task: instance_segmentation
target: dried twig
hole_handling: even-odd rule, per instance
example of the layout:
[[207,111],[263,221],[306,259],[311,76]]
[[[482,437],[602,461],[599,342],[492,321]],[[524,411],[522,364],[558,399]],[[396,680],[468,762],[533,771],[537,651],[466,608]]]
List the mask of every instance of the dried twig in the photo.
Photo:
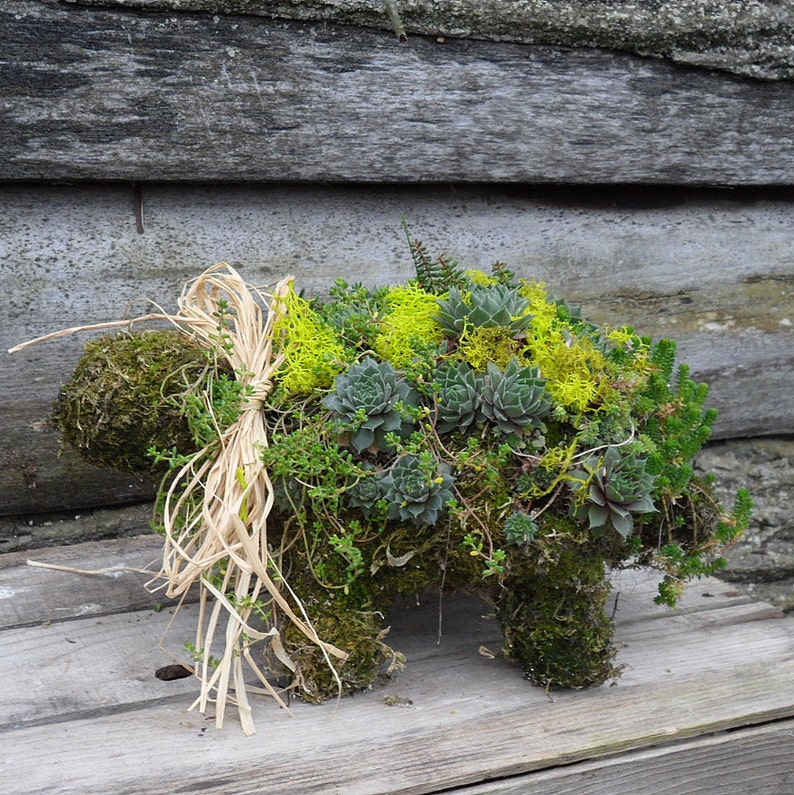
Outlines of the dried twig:
[[384,0],[385,7],[390,19],[390,21],[399,41],[403,42],[407,41],[407,37],[405,28],[394,0]]

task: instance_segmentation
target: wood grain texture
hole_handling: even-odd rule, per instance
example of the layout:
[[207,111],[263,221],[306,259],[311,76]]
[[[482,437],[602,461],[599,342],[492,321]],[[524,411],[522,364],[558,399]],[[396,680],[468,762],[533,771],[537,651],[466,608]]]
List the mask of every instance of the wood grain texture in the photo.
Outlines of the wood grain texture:
[[2,37],[0,179],[115,179],[374,182],[480,181],[594,183],[791,184],[794,171],[794,83],[758,82],[605,51],[460,40],[413,38],[403,46],[385,32],[284,22],[244,16],[134,12],[61,5],[40,0],[19,0],[0,9]]
[[[153,589],[147,591],[146,584],[154,580],[162,561],[162,539],[153,533],[133,537],[86,543],[65,547],[55,547],[31,552],[0,555],[0,629],[22,628],[60,622],[88,615],[97,618],[107,615],[138,610],[157,609],[174,604],[156,589],[157,581],[152,582]],[[103,571],[97,574],[80,574],[81,571]],[[28,560],[46,565],[40,567],[28,564]],[[63,567],[57,569],[45,566]]]
[[[442,642],[437,639],[438,616],[436,600],[419,607],[399,606],[392,612],[390,641],[407,653],[410,665],[399,677],[360,695],[320,707],[294,703],[292,720],[266,701],[255,704],[258,735],[244,740],[231,719],[222,732],[214,732],[202,716],[184,711],[191,700],[191,680],[159,682],[153,668],[170,661],[155,647],[169,616],[147,611],[70,618],[44,626],[2,630],[5,693],[0,701],[0,758],[9,795],[40,793],[173,793],[199,790],[223,795],[344,792],[353,795],[417,795],[460,790],[477,795],[555,795],[587,791],[589,795],[632,795],[741,792],[728,787],[736,776],[758,793],[786,793],[792,770],[779,759],[791,748],[794,707],[794,626],[791,619],[772,619],[768,606],[731,600],[720,606],[703,594],[727,588],[714,580],[701,583],[682,612],[648,609],[650,578],[630,578],[623,585],[631,618],[624,622],[618,609],[620,658],[627,668],[616,687],[555,694],[553,700],[524,681],[513,664],[477,654],[480,644],[498,650],[498,632],[478,601],[465,597],[444,599]],[[180,632],[190,633],[189,611],[179,615],[168,642],[178,648]],[[85,599],[85,581],[76,577],[72,604]],[[382,698],[392,695],[405,706],[387,706]],[[107,546],[106,566],[118,558]]]
[[67,511],[30,513],[22,516],[0,516],[0,552],[9,554],[23,550],[96,542],[106,539],[125,539],[148,532],[151,527],[154,511],[152,501],[133,503]]
[[749,792],[759,795],[783,795],[794,790],[794,771],[791,760],[794,749],[794,720],[784,720],[770,725],[686,741],[672,746],[630,753],[594,762],[581,763],[465,789],[466,795],[595,795],[745,795]]
[[[523,0],[406,0],[394,3],[400,26],[407,34],[455,37],[603,48],[636,53],[768,79],[784,79],[794,77],[794,55],[789,46],[794,28],[794,18],[789,7],[774,0],[756,0],[751,5],[743,0],[594,0]],[[362,25],[396,32],[397,25],[382,1],[374,0],[68,0],[83,5],[104,5],[162,10],[255,14],[268,17]]]

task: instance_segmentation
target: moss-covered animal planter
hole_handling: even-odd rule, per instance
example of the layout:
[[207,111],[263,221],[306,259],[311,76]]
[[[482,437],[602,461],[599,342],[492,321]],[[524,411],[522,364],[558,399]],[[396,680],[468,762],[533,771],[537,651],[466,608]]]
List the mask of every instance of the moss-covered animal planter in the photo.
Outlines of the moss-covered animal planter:
[[[433,589],[474,589],[494,607],[508,653],[531,681],[548,688],[592,687],[618,675],[611,618],[605,614],[609,567],[648,566],[664,572],[657,601],[673,606],[688,578],[713,572],[725,564],[718,549],[736,538],[748,521],[751,500],[743,490],[729,513],[716,503],[710,481],[695,477],[691,461],[710,434],[716,412],[704,407],[708,388],[693,381],[686,366],[674,367],[675,344],[639,337],[630,327],[597,328],[537,283],[518,278],[501,264],[487,273],[463,270],[410,241],[417,277],[405,285],[372,289],[337,281],[327,300],[306,300],[287,278],[269,295],[245,285],[228,265],[211,269],[184,292],[173,330],[104,338],[91,344],[56,409],[65,434],[89,459],[116,467],[147,460],[166,469],[156,523],[167,540],[163,573],[174,595],[199,582],[205,603],[193,652],[203,685],[199,706],[216,699],[220,722],[229,691],[234,690],[246,730],[252,731],[242,664],[254,669],[264,689],[274,693],[263,669],[287,671],[297,693],[313,703],[370,686],[384,665],[400,667],[403,657],[385,643],[382,618],[397,594]],[[231,629],[218,649],[216,628],[221,621]],[[152,420],[145,434],[132,405]],[[97,426],[93,439],[74,427]],[[103,371],[133,375],[112,382]],[[114,439],[109,455],[102,437]]]

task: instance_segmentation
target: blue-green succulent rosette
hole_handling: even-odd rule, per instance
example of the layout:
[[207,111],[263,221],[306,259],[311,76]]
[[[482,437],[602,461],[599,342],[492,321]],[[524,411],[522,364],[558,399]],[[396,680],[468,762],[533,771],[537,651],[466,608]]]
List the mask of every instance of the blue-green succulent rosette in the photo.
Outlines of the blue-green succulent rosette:
[[382,478],[381,486],[384,496],[388,503],[390,518],[408,521],[417,526],[428,524],[435,524],[448,502],[454,498],[453,486],[454,478],[450,475],[448,466],[424,457],[407,454],[397,459]]
[[589,484],[587,503],[579,507],[579,516],[587,518],[591,530],[597,537],[612,528],[624,538],[628,538],[634,530],[634,515],[657,511],[652,495],[655,477],[647,471],[647,461],[632,455],[622,455],[618,447],[609,447],[602,457],[594,456],[584,462],[584,469],[572,473],[584,484]]
[[334,424],[341,432],[349,434],[349,444],[358,453],[372,447],[383,449],[390,447],[386,434],[391,433],[403,434],[413,423],[405,408],[418,405],[418,396],[405,379],[398,374],[389,362],[380,362],[369,356],[349,367],[349,371],[335,378],[335,391],[323,398],[322,403],[334,413]]

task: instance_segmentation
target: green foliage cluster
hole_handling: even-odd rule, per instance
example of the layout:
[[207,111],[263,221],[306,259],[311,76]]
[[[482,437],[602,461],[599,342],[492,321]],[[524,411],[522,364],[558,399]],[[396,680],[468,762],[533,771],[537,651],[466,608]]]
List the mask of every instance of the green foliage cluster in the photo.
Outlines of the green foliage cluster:
[[[275,327],[274,346],[284,359],[263,409],[269,445],[260,452],[274,486],[278,570],[325,640],[351,652],[347,661],[333,663],[302,633],[284,629],[285,648],[297,666],[293,674],[307,699],[318,700],[370,684],[382,664],[399,665],[400,655],[385,645],[378,619],[398,593],[415,594],[427,587],[476,589],[494,605],[507,649],[533,681],[548,687],[584,687],[616,676],[611,620],[604,613],[607,567],[652,566],[665,574],[656,601],[674,606],[686,580],[716,571],[726,563],[719,552],[747,527],[752,506],[748,492],[741,491],[729,511],[717,504],[711,479],[696,478],[691,460],[709,437],[716,415],[706,404],[708,388],[694,382],[686,365],[675,366],[675,343],[639,337],[630,327],[599,328],[547,292],[544,285],[519,278],[500,262],[490,272],[466,271],[444,257],[432,259],[421,242],[409,240],[417,277],[402,285],[372,289],[338,280],[325,300],[308,300],[291,290]],[[187,357],[201,370],[173,391],[164,389],[186,366],[163,339],[163,355],[135,359],[131,367],[146,370],[155,388],[146,405],[169,409],[162,424],[184,429],[178,440],[156,435],[136,449],[176,467],[184,453],[210,443],[237,415],[243,398],[232,373],[222,373],[205,357]],[[224,318],[219,317],[218,345],[223,345]]]
[[[742,491],[732,512],[718,506],[710,481],[695,478],[691,460],[709,437],[716,413],[705,407],[708,389],[692,380],[685,365],[675,368],[675,344],[639,337],[631,328],[603,329],[584,321],[578,312],[549,296],[543,285],[518,278],[500,263],[489,273],[463,270],[443,257],[433,262],[420,242],[411,242],[417,278],[403,285],[372,290],[338,280],[328,300],[310,301],[304,311],[315,313],[310,327],[334,329],[333,382],[303,390],[297,401],[288,367],[278,375],[266,412],[274,419],[264,461],[278,482],[278,508],[285,526],[286,570],[305,581],[298,589],[320,582],[342,628],[345,616],[385,609],[396,593],[410,593],[428,586],[474,586],[496,605],[508,649],[533,680],[548,686],[586,686],[614,676],[611,622],[604,615],[605,567],[638,564],[659,568],[665,575],[657,601],[673,605],[687,579],[716,571],[724,564],[718,549],[741,533],[749,519],[749,495]],[[324,341],[295,329],[285,343],[319,358]],[[310,456],[304,451],[307,435],[315,446]]]

